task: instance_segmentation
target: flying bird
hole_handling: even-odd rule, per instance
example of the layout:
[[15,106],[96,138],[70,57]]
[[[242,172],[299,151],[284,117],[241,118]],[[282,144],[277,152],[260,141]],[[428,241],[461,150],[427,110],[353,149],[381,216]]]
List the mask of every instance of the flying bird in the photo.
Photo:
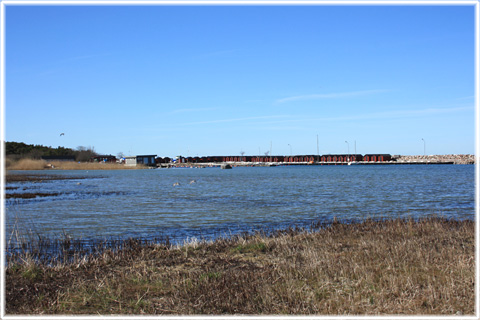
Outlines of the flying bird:
[[61,132],[60,136],[64,136],[66,134],[62,133]]

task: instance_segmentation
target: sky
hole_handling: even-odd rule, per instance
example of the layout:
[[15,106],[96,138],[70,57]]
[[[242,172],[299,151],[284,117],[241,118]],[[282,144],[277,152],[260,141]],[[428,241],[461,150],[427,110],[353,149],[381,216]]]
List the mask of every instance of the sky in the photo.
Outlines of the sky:
[[314,6],[168,6],[162,5],[140,6],[6,5],[5,79],[5,140],[56,147],[93,147],[99,154],[130,155],[154,154],[161,157],[194,156],[275,154],[318,154],[358,153],[425,154],[473,154],[475,150],[475,98],[474,81],[475,11],[471,5],[418,6],[367,5],[347,6],[318,5]]

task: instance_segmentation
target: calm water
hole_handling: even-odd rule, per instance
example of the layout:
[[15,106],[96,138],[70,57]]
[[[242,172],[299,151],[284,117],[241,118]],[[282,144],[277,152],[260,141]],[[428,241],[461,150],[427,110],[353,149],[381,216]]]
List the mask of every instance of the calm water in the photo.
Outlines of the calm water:
[[59,196],[26,200],[6,200],[6,224],[8,237],[14,224],[19,228],[50,236],[58,236],[64,233],[83,239],[170,236],[177,240],[189,237],[207,237],[223,235],[260,228],[276,228],[294,225],[307,225],[313,221],[331,221],[335,215],[340,220],[362,219],[369,217],[417,217],[435,214],[457,219],[474,219],[475,210],[474,191],[474,165],[428,165],[358,166],[298,166],[234,168],[230,171],[217,168],[102,171],[62,171],[14,172],[22,174],[36,173],[88,177],[80,180],[58,180],[39,183],[12,183],[7,186],[19,186],[17,190],[6,192],[57,192]]

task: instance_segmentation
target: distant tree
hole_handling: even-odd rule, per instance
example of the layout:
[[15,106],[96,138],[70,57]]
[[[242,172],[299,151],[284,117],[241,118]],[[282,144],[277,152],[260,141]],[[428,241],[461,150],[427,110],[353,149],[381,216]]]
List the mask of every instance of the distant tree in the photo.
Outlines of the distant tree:
[[52,156],[71,155],[75,155],[75,151],[69,148],[60,147],[54,148],[41,145],[28,145],[22,142],[5,142],[6,156],[14,156],[19,159],[24,158],[39,159],[43,156]]
[[124,158],[124,153],[123,152],[119,152],[117,155],[117,158],[121,159]]
[[5,144],[6,154],[9,155],[23,155],[28,153],[32,151],[34,146],[32,145],[28,145],[22,142],[18,143],[19,142],[6,142]]
[[89,161],[92,157],[97,155],[93,147],[89,147],[79,146],[76,149],[76,161],[85,162]]
[[33,149],[28,153],[26,155],[27,158],[38,160],[42,158],[43,153],[42,151],[36,148],[34,149]]

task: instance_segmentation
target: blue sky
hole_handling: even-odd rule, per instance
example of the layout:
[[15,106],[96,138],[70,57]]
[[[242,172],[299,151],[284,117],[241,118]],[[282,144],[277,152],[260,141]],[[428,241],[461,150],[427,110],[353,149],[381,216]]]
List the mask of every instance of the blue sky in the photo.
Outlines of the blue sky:
[[317,154],[317,136],[321,154],[355,152],[360,153],[423,154],[425,140],[427,154],[475,153],[474,60],[474,6],[158,6],[23,6],[7,5],[6,10],[6,79],[5,130],[6,141],[67,147],[92,146],[99,153],[110,154],[175,156],[238,155],[243,151],[247,155],[263,154],[271,149],[273,154]]

